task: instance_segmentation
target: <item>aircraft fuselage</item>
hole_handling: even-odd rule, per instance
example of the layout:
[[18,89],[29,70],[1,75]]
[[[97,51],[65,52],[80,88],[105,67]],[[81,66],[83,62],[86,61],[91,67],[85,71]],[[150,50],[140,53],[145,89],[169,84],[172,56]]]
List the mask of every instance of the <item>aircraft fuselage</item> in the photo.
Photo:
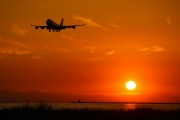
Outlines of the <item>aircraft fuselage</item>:
[[60,32],[60,30],[68,28],[72,28],[75,29],[77,25],[78,26],[83,26],[87,24],[75,25],[65,25],[64,27],[63,22],[64,21],[63,17],[60,24],[55,23],[53,20],[49,19],[47,19],[46,24],[46,26],[42,26],[34,25],[31,24],[31,26],[34,26],[36,30],[37,29],[39,28],[44,29],[45,28],[49,30],[50,33],[52,29],[53,33],[55,31]]

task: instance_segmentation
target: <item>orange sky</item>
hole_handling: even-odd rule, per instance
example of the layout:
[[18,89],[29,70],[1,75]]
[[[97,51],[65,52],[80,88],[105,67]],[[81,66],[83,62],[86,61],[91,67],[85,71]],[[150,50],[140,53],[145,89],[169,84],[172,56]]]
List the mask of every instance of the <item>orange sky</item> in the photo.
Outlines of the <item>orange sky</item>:
[[[180,101],[180,93],[179,89],[180,83],[180,15],[180,0],[101,0],[91,0],[87,1],[83,0],[66,0],[62,1],[56,0],[25,0],[20,0],[16,1],[8,0],[0,0],[1,27],[0,32],[0,89],[8,89],[18,91],[23,91],[36,90],[48,92],[55,92],[72,94],[95,95],[103,95],[116,96],[118,99],[113,98],[108,101],[147,101],[144,99],[147,95],[152,100],[173,102]],[[52,19],[59,24],[61,19],[65,19],[64,24],[80,24],[87,23],[87,25],[76,29],[68,29],[55,33],[44,30],[37,30],[30,26],[31,24],[40,25],[44,25],[48,18]],[[134,80],[137,85],[136,91],[130,92],[124,87],[127,80]],[[133,98],[129,98],[129,93],[139,97]],[[173,96],[171,100],[167,99],[171,96]]]

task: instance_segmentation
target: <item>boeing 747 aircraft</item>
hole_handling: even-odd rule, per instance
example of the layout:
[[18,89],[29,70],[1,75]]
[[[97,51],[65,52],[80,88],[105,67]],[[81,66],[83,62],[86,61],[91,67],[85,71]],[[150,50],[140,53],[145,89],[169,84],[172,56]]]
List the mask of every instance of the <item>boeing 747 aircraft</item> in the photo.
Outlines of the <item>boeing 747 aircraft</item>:
[[77,25],[78,26],[83,26],[87,24],[75,25],[63,25],[64,18],[63,20],[63,17],[60,23],[60,24],[55,23],[53,20],[49,19],[47,19],[46,24],[46,26],[39,26],[30,24],[32,25],[30,26],[34,26],[36,30],[37,29],[39,28],[44,29],[45,28],[49,30],[49,32],[53,31],[54,32],[60,32],[60,30],[68,28],[72,28],[75,29]]

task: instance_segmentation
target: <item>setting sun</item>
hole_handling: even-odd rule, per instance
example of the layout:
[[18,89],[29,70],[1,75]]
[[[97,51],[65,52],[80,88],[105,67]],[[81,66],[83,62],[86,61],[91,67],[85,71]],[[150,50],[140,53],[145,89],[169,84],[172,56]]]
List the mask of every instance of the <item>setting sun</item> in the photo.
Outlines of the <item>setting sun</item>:
[[133,81],[129,81],[126,83],[126,87],[128,90],[132,90],[135,89],[136,85],[137,84]]
[[[52,102],[65,102],[69,103],[73,101],[92,102],[149,102],[180,103],[180,47],[180,12],[180,0],[52,0],[52,2],[48,0],[0,0],[0,13],[1,17],[0,22],[1,23],[0,36],[0,107],[2,102],[37,102],[41,101]],[[53,20],[53,29],[51,20],[49,27],[49,19]],[[67,26],[74,29],[65,29]],[[73,25],[85,25],[80,27]],[[59,7],[60,3],[64,6]]]

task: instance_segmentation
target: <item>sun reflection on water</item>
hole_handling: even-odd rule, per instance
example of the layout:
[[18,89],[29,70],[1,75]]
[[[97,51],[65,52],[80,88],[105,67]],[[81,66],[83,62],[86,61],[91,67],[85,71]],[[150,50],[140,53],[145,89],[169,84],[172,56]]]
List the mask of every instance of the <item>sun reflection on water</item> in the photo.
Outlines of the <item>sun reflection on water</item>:
[[127,110],[133,110],[137,108],[137,105],[135,104],[127,103],[129,104],[124,104],[124,109]]

